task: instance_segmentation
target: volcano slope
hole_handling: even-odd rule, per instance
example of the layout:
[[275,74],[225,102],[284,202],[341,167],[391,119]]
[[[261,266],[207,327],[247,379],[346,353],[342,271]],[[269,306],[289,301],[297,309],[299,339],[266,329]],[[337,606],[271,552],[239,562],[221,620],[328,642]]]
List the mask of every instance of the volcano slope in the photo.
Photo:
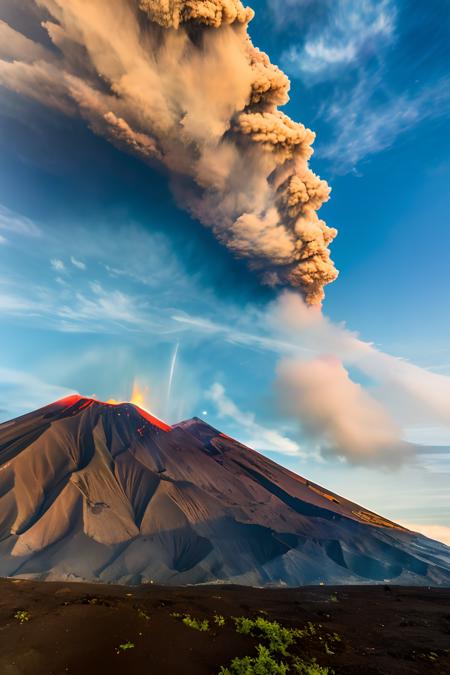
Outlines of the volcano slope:
[[0,425],[0,576],[55,580],[91,581],[128,584],[155,583],[179,585],[221,582],[257,586],[274,585],[391,583],[410,585],[450,585],[450,548],[409,531],[298,476],[225,435],[196,418],[170,427],[132,404],[111,405],[73,395],[37,411]]

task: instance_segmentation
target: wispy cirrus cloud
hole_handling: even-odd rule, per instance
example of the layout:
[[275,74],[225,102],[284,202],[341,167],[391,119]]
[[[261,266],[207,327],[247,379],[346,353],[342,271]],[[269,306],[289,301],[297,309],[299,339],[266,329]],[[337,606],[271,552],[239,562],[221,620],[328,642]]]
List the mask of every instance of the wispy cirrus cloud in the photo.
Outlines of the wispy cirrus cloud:
[[7,235],[33,237],[37,237],[41,235],[41,230],[32,220],[0,204],[0,235],[5,242]]
[[86,264],[83,261],[79,260],[73,256],[71,256],[70,261],[72,265],[76,268],[81,271],[85,271],[87,268]]
[[[350,66],[358,65],[369,58],[384,44],[393,39],[395,35],[397,12],[395,3],[391,0],[336,0],[332,2],[317,2],[322,8],[322,19],[320,23],[312,21],[310,28],[303,43],[290,45],[282,54],[282,64],[289,74],[295,77],[301,77],[303,81],[310,84],[335,78],[341,70]],[[295,16],[295,9],[299,12],[311,11],[311,3],[304,0],[290,0],[289,4]],[[314,12],[318,13],[318,8],[314,6]],[[291,12],[283,13],[287,18]]]
[[361,162],[392,147],[400,137],[405,137],[422,123],[450,115],[450,80],[441,67],[442,59],[430,60],[425,74],[420,69],[430,55],[433,49],[419,40],[412,57],[410,41],[418,38],[420,27],[419,13],[409,12],[401,16],[402,4],[395,0],[316,0],[288,0],[289,11],[280,12],[279,3],[271,2],[274,13],[285,18],[277,20],[281,29],[288,31],[287,19],[302,26],[302,33],[286,45],[280,61],[289,74],[317,93],[318,106],[317,119],[324,123],[315,155],[328,162],[332,171],[337,174],[356,173]]
[[[200,291],[199,280],[188,275],[163,234],[150,233],[134,223],[119,224],[117,237],[110,237],[100,222],[94,228],[70,223],[70,230],[62,224],[57,232],[43,226],[41,230],[31,221],[4,207],[1,212],[10,232],[41,236],[41,245],[27,248],[22,264],[11,265],[10,257],[4,256],[2,260],[3,275],[0,279],[0,321],[9,318],[60,332],[111,334],[145,333],[155,335],[185,332],[185,326],[171,318],[175,308],[195,302]],[[211,289],[201,288],[205,309],[216,305]],[[36,267],[41,270],[38,283],[33,273]],[[77,274],[89,270],[94,278]],[[156,291],[149,301],[149,288]],[[69,246],[74,253],[68,257],[66,252]]]
[[147,302],[138,296],[133,296],[116,289],[106,289],[97,281],[89,283],[86,293],[76,292],[72,303],[62,306],[58,313],[64,323],[65,330],[69,330],[69,325],[78,326],[79,330],[86,326],[94,331],[101,331],[102,325],[104,329],[143,330],[154,330],[155,326],[151,319],[151,311]]
[[322,104],[318,113],[333,129],[332,139],[318,148],[317,156],[330,161],[337,173],[346,173],[353,170],[364,159],[391,147],[398,137],[406,134],[422,122],[450,115],[450,78],[442,78],[434,83],[422,85],[416,84],[408,91],[399,94],[386,87],[383,74],[379,71],[372,73],[361,72],[358,76],[355,86],[344,92],[337,91],[331,101]]
[[23,414],[24,411],[31,411],[48,404],[50,402],[63,397],[74,392],[71,389],[49,383],[30,373],[23,371],[4,367],[0,367],[0,423],[13,418],[18,415]]

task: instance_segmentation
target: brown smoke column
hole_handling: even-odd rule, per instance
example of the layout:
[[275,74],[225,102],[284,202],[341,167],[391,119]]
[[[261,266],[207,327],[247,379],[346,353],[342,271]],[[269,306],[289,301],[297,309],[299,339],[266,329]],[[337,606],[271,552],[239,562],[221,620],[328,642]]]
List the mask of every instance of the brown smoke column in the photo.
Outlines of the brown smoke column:
[[55,48],[53,52],[27,39],[0,21],[0,83],[71,115],[81,115],[95,132],[153,165],[161,164],[169,170],[172,189],[180,205],[213,231],[218,240],[260,274],[264,284],[298,287],[309,304],[320,304],[324,296],[323,287],[338,276],[327,248],[337,233],[316,215],[329,196],[329,186],[308,168],[315,134],[277,109],[288,101],[289,81],[285,74],[251,43],[247,29],[254,12],[235,0],[36,0],[36,4],[52,17],[43,23]]

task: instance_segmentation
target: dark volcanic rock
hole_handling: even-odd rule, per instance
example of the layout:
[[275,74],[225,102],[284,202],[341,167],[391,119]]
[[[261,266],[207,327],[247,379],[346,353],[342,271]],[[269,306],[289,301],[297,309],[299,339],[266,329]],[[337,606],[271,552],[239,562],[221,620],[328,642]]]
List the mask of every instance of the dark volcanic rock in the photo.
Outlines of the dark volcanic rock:
[[152,582],[168,584],[192,584],[222,582],[252,585],[286,585],[390,582],[412,585],[450,585],[450,548],[405,529],[298,476],[225,435],[196,418],[170,427],[132,404],[109,405],[75,395],[0,426],[0,575],[47,579],[89,580],[133,584]]

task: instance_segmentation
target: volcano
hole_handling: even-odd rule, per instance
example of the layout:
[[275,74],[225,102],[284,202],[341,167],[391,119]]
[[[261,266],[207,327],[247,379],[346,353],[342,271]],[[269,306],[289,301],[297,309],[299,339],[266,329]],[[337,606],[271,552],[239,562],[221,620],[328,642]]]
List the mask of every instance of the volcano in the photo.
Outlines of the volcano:
[[131,403],[114,405],[79,396],[71,396],[36,411],[0,425],[0,576],[54,580],[71,580],[129,584],[152,583],[173,584],[232,583],[258,586],[275,585],[392,583],[414,585],[450,585],[450,548],[399,526],[295,474],[196,418],[170,426]]

